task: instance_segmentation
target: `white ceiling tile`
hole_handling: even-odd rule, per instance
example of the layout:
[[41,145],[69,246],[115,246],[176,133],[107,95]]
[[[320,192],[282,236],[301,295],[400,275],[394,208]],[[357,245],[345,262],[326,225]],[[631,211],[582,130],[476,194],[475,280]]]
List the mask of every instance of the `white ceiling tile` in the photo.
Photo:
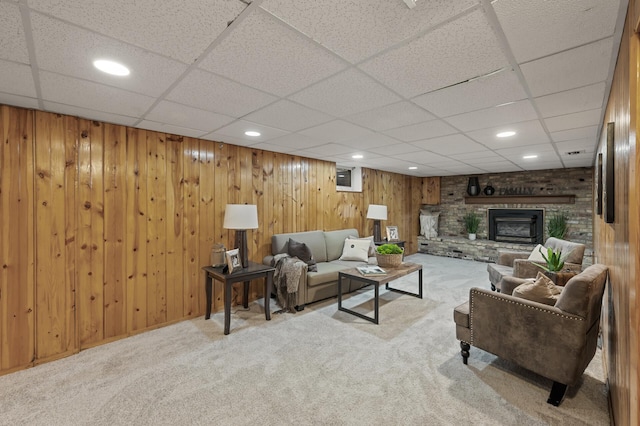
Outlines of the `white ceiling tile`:
[[107,86],[92,82],[46,72],[40,72],[40,79],[42,90],[42,96],[44,100],[91,110],[132,117],[140,117],[152,104],[154,99],[150,97]]
[[412,99],[412,101],[440,117],[445,117],[495,106],[524,99],[528,97],[515,72],[510,69],[506,69],[497,73],[481,78],[476,79],[421,95]]
[[388,136],[367,130],[366,132],[357,136],[353,138],[349,138],[341,141],[340,143],[344,145],[348,145],[359,149],[370,150],[378,147],[385,146],[392,146],[400,143],[400,142]]
[[382,132],[387,135],[405,142],[408,142],[437,137],[457,133],[457,130],[440,120],[434,120],[389,130]]
[[241,117],[278,99],[273,96],[201,70],[193,70],[168,94],[167,99],[190,106],[235,117]]
[[544,120],[545,123],[549,132],[553,132],[589,126],[592,125],[598,125],[602,119],[602,109],[595,109],[586,111],[570,114],[548,118]]
[[401,1],[371,0],[364,2],[335,0],[309,1],[267,0],[260,4],[265,9],[326,47],[352,62],[357,62],[450,18],[470,7],[477,5],[477,0],[456,0],[455,2],[439,0],[421,0],[414,9],[409,10]]
[[446,157],[426,151],[419,151],[414,153],[402,154],[396,154],[391,157],[395,158],[413,162],[420,164],[428,164],[437,167],[441,164],[454,164],[458,165],[463,163],[457,162]]
[[291,96],[290,99],[301,103],[312,108],[340,117],[353,114],[392,103],[399,101],[399,97],[369,77],[355,69],[352,68],[318,83]]
[[228,22],[234,20],[246,6],[241,1],[213,0],[189,2],[188,8],[184,1],[170,0],[156,1],[104,0],[29,0],[29,6],[35,9],[91,30],[167,56],[190,65],[199,58],[202,53],[228,26]]
[[492,2],[492,4],[502,28],[509,41],[510,46],[516,58],[519,63],[538,58],[611,36],[614,32],[619,5],[619,1],[615,0],[550,1],[544,0],[512,0]]
[[[360,65],[361,69],[373,76],[381,82],[406,97],[412,97],[492,72],[505,67],[509,64],[492,29],[481,10],[476,10],[466,15],[446,24],[405,45],[382,54]],[[400,70],[397,64],[402,64]]]
[[403,101],[371,110],[345,117],[345,119],[352,122],[376,131],[380,131],[422,122],[435,119],[433,115],[427,112],[423,109],[407,101]]
[[437,138],[412,142],[411,144],[416,146],[422,149],[430,151],[438,154],[445,155],[468,152],[477,152],[485,150],[485,147],[475,142],[462,134],[456,134]]
[[486,149],[479,152],[470,152],[454,154],[450,154],[449,156],[454,159],[467,163],[474,163],[481,162],[486,163],[505,160],[504,158],[493,151]]
[[149,130],[170,134],[191,137],[200,137],[203,133],[203,131],[195,129],[172,125],[154,121],[148,120],[142,120],[136,127],[144,129]]
[[269,140],[269,145],[276,145],[285,148],[289,150],[300,150],[324,144],[324,142],[320,140],[301,134],[297,133],[292,133]]
[[200,67],[270,93],[285,96],[336,73],[349,65],[300,34],[277,22],[266,14],[257,12],[250,15],[235,28],[230,36],[225,38],[199,65]]
[[401,143],[379,147],[370,149],[371,152],[385,156],[403,154],[421,151],[420,148],[417,147],[408,143]]
[[516,162],[529,162],[533,160],[524,159],[521,157],[528,155],[538,155],[538,161],[544,158],[553,158],[557,159],[557,155],[554,148],[551,143],[546,143],[544,144],[530,145],[526,146],[510,147],[496,150],[497,153],[509,160]]
[[591,167],[594,165],[594,161],[593,154],[592,154],[579,158],[573,159],[569,159],[563,158],[563,162],[565,166],[570,168],[579,167]]
[[483,164],[478,167],[488,173],[498,173],[518,171],[524,170],[521,167],[509,161],[501,161],[503,162],[489,163]]
[[[256,123],[254,123],[244,120],[238,120],[215,131],[215,133],[226,136],[230,136],[236,139],[247,141],[253,144],[260,142],[264,142],[272,139],[286,135],[288,132],[282,130]],[[245,131],[257,131],[261,133],[260,136],[253,137],[245,135]]]
[[0,59],[10,60],[24,64],[30,64],[29,59],[24,30],[22,24],[22,19],[18,5],[4,2],[0,2]]
[[44,110],[47,111],[74,116],[87,119],[129,126],[133,126],[137,120],[136,118],[124,116],[119,114],[93,110],[83,107],[78,107],[71,105],[66,105],[53,102],[44,101],[43,104]]
[[467,131],[482,129],[531,120],[538,118],[534,108],[528,100],[523,100],[517,102],[486,109],[470,112],[445,118],[444,120],[460,130]]
[[[56,20],[33,12],[31,16],[34,43],[40,69],[96,82],[151,96],[160,96],[188,67],[180,63],[86,30],[60,22]],[[95,59],[110,59],[121,63],[130,69],[131,74],[125,77],[109,75],[96,69],[93,65]]]
[[0,104],[11,105],[25,108],[38,109],[40,108],[37,98],[33,98],[16,95],[4,93],[0,92]]
[[34,98],[37,96],[30,67],[27,65],[0,60],[0,88],[0,92]]
[[561,115],[593,109],[601,108],[606,101],[604,98],[605,86],[605,82],[596,84],[536,98],[534,99],[542,116],[546,118]]
[[259,143],[252,145],[252,149],[258,149],[271,152],[284,153],[290,155],[298,155],[296,151],[292,151],[291,148],[283,145],[279,145],[271,143],[272,141],[263,143]]
[[243,117],[250,121],[267,125],[289,131],[296,131],[324,123],[333,119],[333,117],[319,111],[313,110],[302,105],[286,100],[281,100]]
[[520,67],[532,94],[535,97],[563,91],[605,81],[608,75],[611,64],[611,54],[613,46],[613,37],[609,38],[521,65]]
[[261,142],[254,140],[242,139],[227,135],[225,135],[215,132],[213,132],[202,136],[199,138],[217,142],[229,144],[233,145],[249,147],[259,144]]
[[212,112],[190,107],[167,101],[162,101],[151,110],[145,117],[147,120],[164,123],[174,126],[197,130],[201,130],[199,134],[211,132],[235,120],[234,118]]
[[353,149],[340,144],[330,143],[331,144],[326,144],[308,148],[304,151],[315,154],[320,154],[324,156],[336,156],[351,153]]
[[484,170],[480,168],[466,165],[457,166],[453,165],[448,166],[442,166],[441,168],[447,172],[451,173],[455,175],[464,174],[475,174],[484,173]]
[[592,155],[595,150],[596,146],[596,141],[589,139],[579,139],[575,140],[560,142],[556,142],[555,144],[562,158],[575,158],[571,155],[566,154],[572,152],[580,151],[582,156],[582,153]]
[[[469,137],[491,149],[498,149],[511,146],[520,146],[538,144],[544,142],[549,142],[549,137],[538,120],[535,120],[523,122],[473,131],[466,133]],[[495,135],[504,131],[515,131],[516,135],[505,138],[500,138]]]
[[592,139],[595,144],[598,128],[600,126],[589,126],[587,127],[579,128],[561,131],[551,133],[550,135],[553,141],[559,142],[564,141],[579,139]]
[[340,120],[335,120],[300,131],[301,134],[327,142],[336,142],[354,138],[367,133],[369,131],[362,127]]

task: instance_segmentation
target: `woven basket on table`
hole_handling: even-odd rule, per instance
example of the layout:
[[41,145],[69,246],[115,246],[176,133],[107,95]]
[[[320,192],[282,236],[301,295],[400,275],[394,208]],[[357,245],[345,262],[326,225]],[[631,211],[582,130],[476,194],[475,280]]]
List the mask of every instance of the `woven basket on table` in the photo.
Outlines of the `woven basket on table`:
[[402,262],[403,253],[397,254],[384,254],[376,253],[377,262],[379,267],[386,268],[394,268],[400,266]]

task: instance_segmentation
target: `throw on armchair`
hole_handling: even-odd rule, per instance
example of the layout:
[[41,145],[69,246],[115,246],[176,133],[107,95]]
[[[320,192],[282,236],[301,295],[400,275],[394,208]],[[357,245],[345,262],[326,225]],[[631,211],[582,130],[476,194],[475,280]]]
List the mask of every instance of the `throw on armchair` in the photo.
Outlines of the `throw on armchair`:
[[[467,364],[471,346],[477,347],[521,366],[553,381],[551,392],[547,402],[557,406],[563,399],[567,386],[576,384],[596,352],[602,301],[608,270],[605,265],[594,264],[569,280],[564,288],[551,285],[541,273],[536,280],[520,280],[522,285],[513,290],[517,296],[474,287],[470,291],[469,301],[455,308],[456,337],[460,342],[463,363]],[[531,299],[541,300],[541,292],[548,292],[548,297],[541,303],[523,298],[535,295]]]
[[[541,269],[537,266],[529,258],[535,253],[531,252],[520,252],[503,250],[499,250],[497,262],[488,264],[487,269],[492,290],[501,291],[501,280],[506,276],[513,276],[517,278],[534,278]],[[575,272],[580,272],[586,247],[584,244],[571,242],[553,237],[549,237],[544,244],[545,248],[559,249],[564,254],[565,268]]]

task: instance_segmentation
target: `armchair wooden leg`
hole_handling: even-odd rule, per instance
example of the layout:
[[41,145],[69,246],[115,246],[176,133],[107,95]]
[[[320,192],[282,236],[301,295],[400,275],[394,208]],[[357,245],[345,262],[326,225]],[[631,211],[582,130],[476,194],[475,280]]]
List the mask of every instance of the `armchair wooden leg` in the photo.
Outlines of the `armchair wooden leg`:
[[555,406],[559,406],[565,394],[567,387],[567,385],[554,381],[551,390],[547,403]]
[[469,349],[470,351],[470,346],[468,343],[461,341],[460,344],[461,349],[461,353],[463,360],[463,364],[467,365],[468,362],[468,358],[470,354]]

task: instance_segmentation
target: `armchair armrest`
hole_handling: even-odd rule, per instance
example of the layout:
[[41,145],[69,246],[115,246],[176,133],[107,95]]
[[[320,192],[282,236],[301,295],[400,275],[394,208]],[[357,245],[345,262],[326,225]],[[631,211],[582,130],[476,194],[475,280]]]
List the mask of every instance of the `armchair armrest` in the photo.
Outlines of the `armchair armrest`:
[[563,384],[572,385],[580,378],[591,357],[585,357],[591,348],[585,349],[588,333],[586,319],[579,316],[568,314],[555,307],[479,288],[471,288],[470,296],[471,345],[487,351],[518,364],[538,374]]
[[498,249],[498,258],[496,263],[500,265],[508,266],[513,267],[515,259],[527,259],[531,253]]

